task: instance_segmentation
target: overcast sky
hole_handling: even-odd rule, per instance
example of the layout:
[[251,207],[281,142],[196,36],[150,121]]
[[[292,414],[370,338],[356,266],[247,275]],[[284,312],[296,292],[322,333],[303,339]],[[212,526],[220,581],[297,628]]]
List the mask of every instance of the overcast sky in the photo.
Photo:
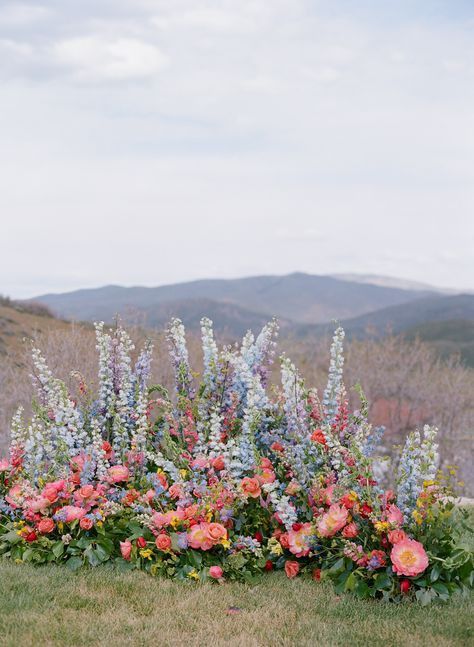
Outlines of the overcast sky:
[[395,0],[391,1],[307,0],[62,0],[25,2],[0,2],[0,292],[17,298],[112,283],[154,285],[196,278],[304,271],[316,273],[355,272],[394,275],[446,286],[474,289],[474,2],[470,0]]

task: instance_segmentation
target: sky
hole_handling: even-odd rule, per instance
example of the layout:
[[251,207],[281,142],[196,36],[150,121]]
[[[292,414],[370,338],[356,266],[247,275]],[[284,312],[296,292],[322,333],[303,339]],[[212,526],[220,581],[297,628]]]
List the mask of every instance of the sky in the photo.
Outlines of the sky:
[[366,273],[396,276],[459,289],[474,289],[474,4],[471,0],[320,1],[316,0],[65,0],[23,2],[0,1],[0,292],[18,298],[108,284],[155,285],[208,277],[232,277],[302,271],[318,274]]

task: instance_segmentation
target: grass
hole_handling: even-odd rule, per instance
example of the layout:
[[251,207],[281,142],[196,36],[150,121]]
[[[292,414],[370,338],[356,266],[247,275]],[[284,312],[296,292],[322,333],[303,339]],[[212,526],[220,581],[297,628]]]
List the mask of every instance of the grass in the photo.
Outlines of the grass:
[[[289,580],[282,574],[264,575],[256,586],[237,584],[209,585],[188,585],[154,578],[138,572],[121,574],[105,569],[89,570],[74,574],[61,567],[39,567],[0,562],[0,646],[57,645],[177,645],[279,645],[382,645],[386,647],[404,645],[472,645],[472,621],[474,606],[471,600],[458,598],[447,604],[422,608],[416,604],[391,605],[378,602],[361,602],[347,595],[337,597],[330,584],[299,580]],[[241,610],[232,616],[227,613],[228,607],[237,607]]]

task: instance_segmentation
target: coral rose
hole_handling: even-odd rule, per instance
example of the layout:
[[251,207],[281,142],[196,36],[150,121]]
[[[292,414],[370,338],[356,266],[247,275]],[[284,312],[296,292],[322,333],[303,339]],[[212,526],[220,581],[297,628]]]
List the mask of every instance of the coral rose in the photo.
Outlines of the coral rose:
[[252,498],[257,498],[261,495],[261,490],[259,482],[257,478],[245,477],[241,483],[241,488],[244,493],[245,494]]
[[116,465],[108,468],[108,479],[110,483],[116,483],[128,480],[129,476],[129,471],[127,467],[122,465]]
[[287,577],[291,579],[297,576],[298,572],[299,574],[300,567],[299,563],[295,561],[287,560],[284,567]]
[[348,515],[347,509],[337,504],[334,504],[330,506],[328,513],[324,514],[318,524],[318,530],[320,535],[324,537],[331,537],[342,528],[343,528],[347,521]]
[[58,492],[56,488],[52,485],[48,485],[43,489],[42,493],[42,497],[43,497],[48,500],[49,504],[55,503],[58,499]]
[[41,520],[38,524],[38,532],[41,534],[47,534],[53,531],[55,527],[55,523],[54,523],[53,519],[47,517],[42,519]]
[[124,559],[128,561],[130,560],[132,549],[132,544],[131,542],[127,540],[128,541],[120,542],[120,548],[121,554],[123,558]]
[[94,523],[93,519],[92,519],[88,517],[83,517],[80,521],[80,528],[87,531],[91,529],[93,527]]
[[158,535],[155,541],[156,547],[161,551],[168,551],[171,547],[171,540],[170,536],[164,533],[163,533],[159,535]]
[[222,539],[225,539],[227,536],[227,532],[226,528],[222,525],[218,523],[208,523],[206,531],[207,535],[212,542],[217,543]]
[[396,543],[393,547],[390,556],[394,570],[397,574],[411,577],[416,576],[425,571],[429,563],[427,554],[422,544],[417,541],[409,539],[405,539]]
[[272,483],[274,482],[276,478],[275,473],[272,469],[268,468],[264,468],[258,476],[258,480],[260,484],[267,484]]
[[221,579],[223,576],[223,571],[221,567],[216,565],[210,567],[209,572],[210,577],[211,577],[215,579]]

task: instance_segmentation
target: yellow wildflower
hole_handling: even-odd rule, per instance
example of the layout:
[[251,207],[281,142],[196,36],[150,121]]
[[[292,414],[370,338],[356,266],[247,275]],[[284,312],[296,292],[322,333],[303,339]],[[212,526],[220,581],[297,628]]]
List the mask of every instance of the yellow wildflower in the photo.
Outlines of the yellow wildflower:
[[231,542],[227,539],[222,539],[220,543],[226,549],[230,548],[231,544]]
[[152,550],[148,549],[143,549],[139,551],[139,555],[143,558],[146,559],[151,559],[152,553],[153,555]]
[[378,532],[382,533],[388,531],[390,528],[390,524],[391,523],[387,522],[378,521],[374,523],[374,526],[377,531]]
[[283,554],[283,549],[279,541],[275,538],[271,538],[268,542],[268,546],[270,550],[271,553],[278,556]]
[[192,579],[199,580],[199,573],[194,569],[188,573],[187,577]]

